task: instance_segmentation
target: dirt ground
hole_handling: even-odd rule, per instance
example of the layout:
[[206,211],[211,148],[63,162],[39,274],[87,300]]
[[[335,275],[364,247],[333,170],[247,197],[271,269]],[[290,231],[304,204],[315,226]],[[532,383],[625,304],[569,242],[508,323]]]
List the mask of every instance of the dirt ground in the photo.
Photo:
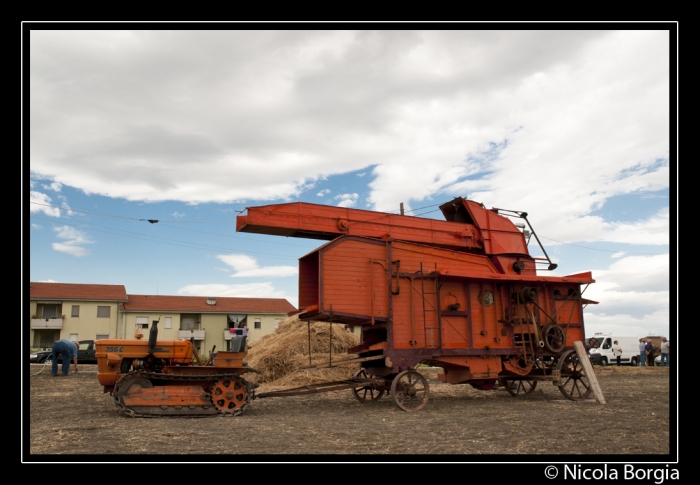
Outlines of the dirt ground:
[[[392,456],[428,455],[427,459],[472,460],[482,455],[555,455],[629,455],[669,455],[675,448],[677,424],[669,400],[669,368],[595,368],[606,402],[602,406],[593,399],[578,402],[567,400],[550,382],[540,382],[534,392],[525,397],[514,397],[503,390],[479,391],[468,385],[448,385],[435,379],[437,370],[423,370],[429,380],[430,398],[423,409],[410,413],[400,410],[387,395],[375,403],[361,404],[346,390],[303,396],[255,399],[243,415],[236,417],[178,418],[130,418],[119,413],[109,394],[104,394],[96,376],[96,366],[82,365],[80,373],[51,379],[49,366],[30,365],[30,376],[23,378],[24,398],[23,448],[27,461],[81,461],[89,456],[92,461],[167,461],[165,455],[189,454],[185,460],[201,461],[220,455],[247,455],[235,461],[314,461],[330,454],[342,462],[372,457],[371,461],[393,461]],[[263,385],[256,392],[268,391],[276,388]]]

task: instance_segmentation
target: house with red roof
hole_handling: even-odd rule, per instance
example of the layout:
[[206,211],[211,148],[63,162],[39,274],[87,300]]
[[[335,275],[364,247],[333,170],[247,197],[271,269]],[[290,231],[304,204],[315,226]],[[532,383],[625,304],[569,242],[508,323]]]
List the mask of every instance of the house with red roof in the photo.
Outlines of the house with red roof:
[[64,338],[76,341],[81,340],[107,338],[116,336],[119,318],[119,306],[128,300],[125,287],[120,285],[31,282],[29,294],[30,302],[30,346],[34,348],[44,348],[52,346],[55,341]]
[[194,339],[199,351],[203,353],[211,351],[215,345],[218,350],[229,350],[232,339],[236,334],[247,333],[247,342],[254,342],[266,335],[274,332],[279,322],[297,310],[286,299],[274,298],[207,297],[199,296],[145,295],[136,295],[128,294],[128,300],[120,306],[121,321],[119,338],[133,338],[139,334],[147,338],[154,321],[158,322],[158,339]]
[[30,286],[30,345],[34,348],[48,347],[61,338],[77,341],[81,340],[115,338],[147,338],[153,323],[157,321],[158,339],[176,340],[181,338],[194,339],[201,353],[210,352],[215,346],[219,350],[228,350],[235,334],[247,334],[247,342],[254,342],[262,337],[275,331],[279,322],[298,310],[285,299],[277,298],[253,298],[127,294],[124,285],[81,284],[32,282]]

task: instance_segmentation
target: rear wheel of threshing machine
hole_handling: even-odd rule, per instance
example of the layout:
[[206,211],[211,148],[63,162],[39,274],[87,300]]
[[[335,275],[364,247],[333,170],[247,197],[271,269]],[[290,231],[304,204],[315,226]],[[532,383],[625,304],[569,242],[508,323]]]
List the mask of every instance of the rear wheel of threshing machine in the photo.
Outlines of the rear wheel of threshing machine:
[[248,405],[250,399],[250,395],[244,381],[235,377],[220,379],[213,387],[211,393],[212,402],[219,411],[225,415],[235,416],[241,414]]
[[558,386],[562,394],[569,399],[574,401],[586,399],[590,394],[592,390],[591,385],[575,350],[570,350],[561,355],[555,368],[560,371],[560,383]]
[[537,380],[507,379],[501,379],[501,383],[509,394],[515,397],[520,397],[525,396],[533,392],[537,386]]
[[401,409],[410,412],[420,410],[427,403],[429,395],[429,387],[426,378],[421,374],[414,370],[408,370],[398,374],[394,379],[391,385],[391,395],[396,405]]
[[[374,402],[379,400],[383,396],[385,391],[382,389],[378,389],[370,385],[371,386],[364,386],[353,388],[351,388],[352,393],[355,398],[362,403]],[[364,369],[359,369],[353,376],[353,378],[364,379],[370,378]]]

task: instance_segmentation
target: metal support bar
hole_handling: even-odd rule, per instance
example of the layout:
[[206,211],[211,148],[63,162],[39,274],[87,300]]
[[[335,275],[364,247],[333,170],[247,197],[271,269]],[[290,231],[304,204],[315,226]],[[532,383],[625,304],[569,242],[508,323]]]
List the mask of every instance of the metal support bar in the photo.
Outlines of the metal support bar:
[[329,331],[329,367],[332,363],[332,332],[333,314],[332,303],[330,306],[330,310]]

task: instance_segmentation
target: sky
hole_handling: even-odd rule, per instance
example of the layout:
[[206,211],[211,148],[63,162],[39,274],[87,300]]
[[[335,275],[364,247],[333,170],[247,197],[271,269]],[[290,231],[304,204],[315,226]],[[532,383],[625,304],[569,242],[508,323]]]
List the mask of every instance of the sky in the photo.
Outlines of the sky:
[[[23,84],[23,223],[29,266],[22,271],[29,281],[124,285],[128,294],[148,294],[284,298],[298,305],[298,259],[319,246],[319,241],[235,232],[235,219],[246,207],[298,201],[397,213],[402,202],[407,214],[443,220],[437,206],[459,196],[493,207],[524,211],[556,268],[539,274],[561,276],[590,270],[596,282],[587,287],[583,296],[600,303],[584,308],[586,334],[670,335],[677,261],[671,261],[671,244],[677,249],[675,226],[676,208],[675,141],[671,93],[676,81],[669,52],[678,40],[659,24],[640,30],[491,30],[484,29],[444,30],[120,30],[32,30],[22,48],[27,69]],[[529,248],[534,257],[543,255],[532,237]]]

